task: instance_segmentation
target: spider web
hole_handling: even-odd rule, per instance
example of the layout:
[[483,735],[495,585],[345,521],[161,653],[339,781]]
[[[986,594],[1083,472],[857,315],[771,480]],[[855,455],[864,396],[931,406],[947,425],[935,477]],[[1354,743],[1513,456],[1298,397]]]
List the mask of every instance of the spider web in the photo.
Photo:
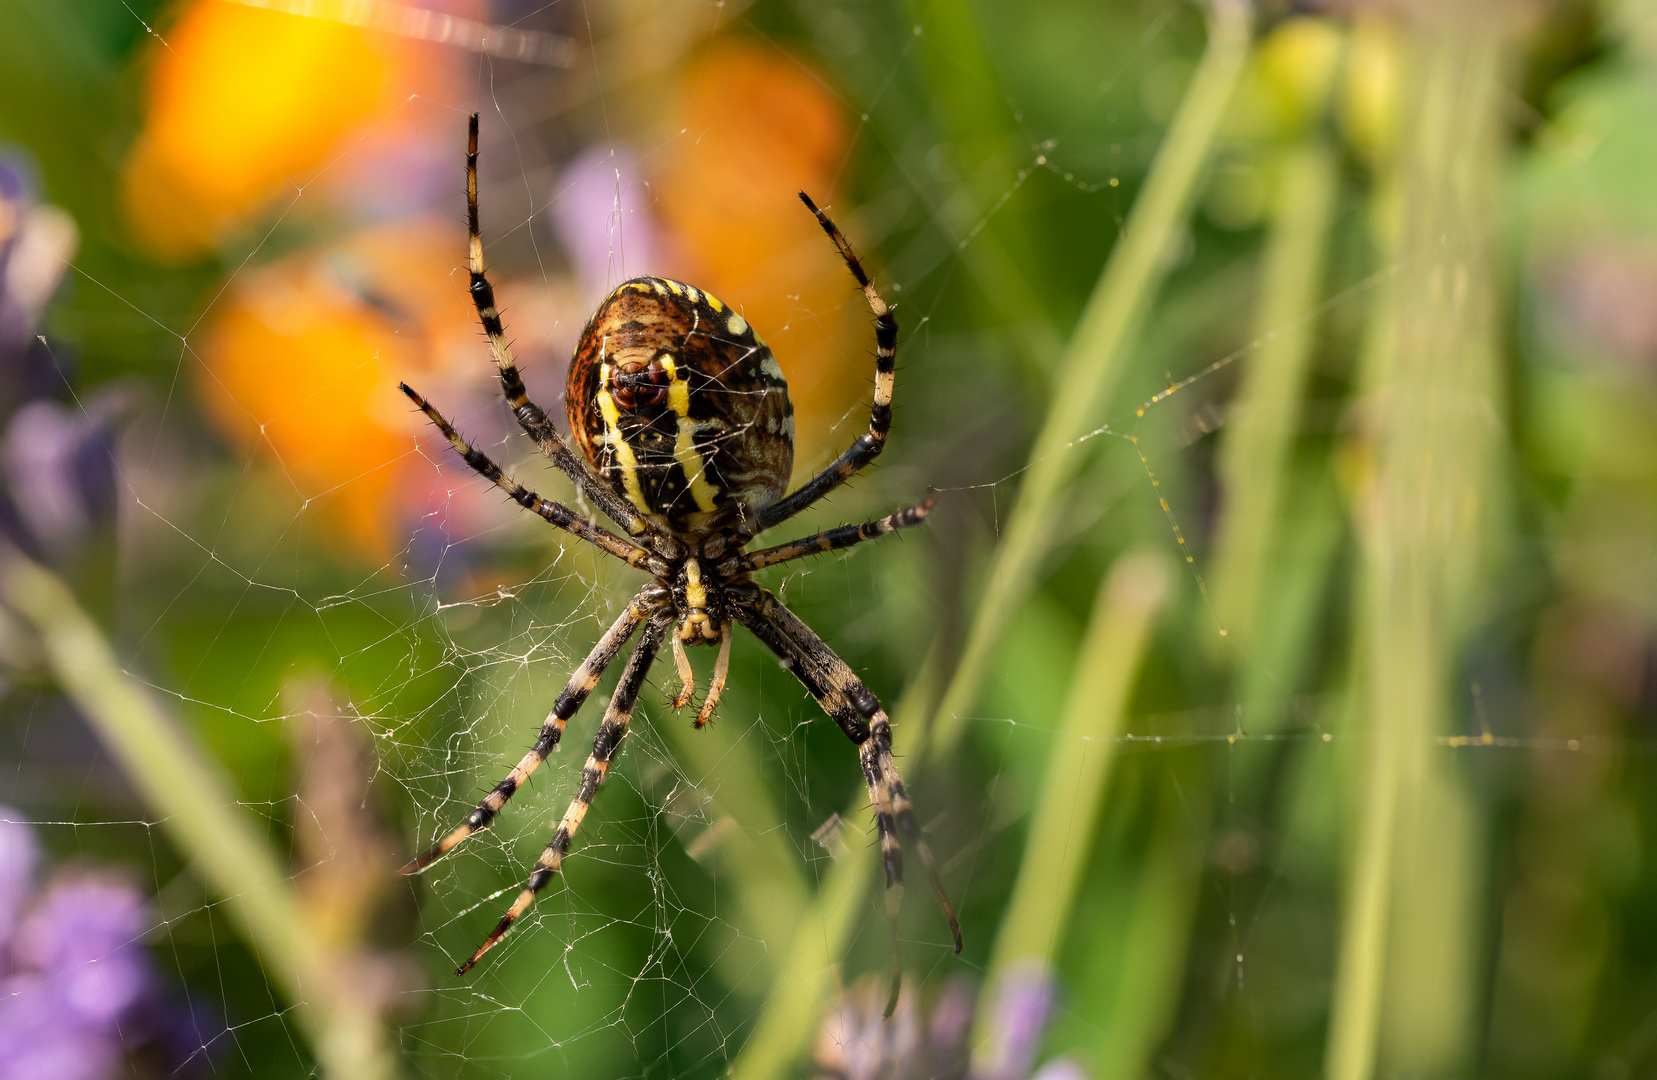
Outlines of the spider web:
[[[838,220],[897,308],[902,329],[894,434],[879,466],[788,527],[790,535],[884,514],[937,485],[941,506],[926,531],[768,573],[765,580],[891,704],[938,633],[956,628],[1020,485],[1022,457],[1056,387],[1042,358],[1074,320],[1125,217],[1203,40],[1200,13],[1172,0],[1062,17],[1068,35],[986,11],[980,42],[961,41],[959,20],[919,4],[912,19],[860,4],[679,7],[639,22],[573,5],[499,5],[498,21],[594,43],[563,72],[472,57],[463,89],[409,98],[390,119],[443,156],[413,208],[446,222],[453,302],[466,318],[457,153],[467,111],[484,114],[484,242],[532,397],[558,415],[558,374],[594,288],[655,270],[643,220],[659,197],[646,178],[708,130],[668,130],[639,103],[625,51],[664,27],[685,30],[684,55],[731,35],[809,63],[848,125],[831,171]],[[326,840],[292,879],[303,890],[354,851],[379,875],[453,826],[522,753],[562,685],[638,584],[638,578],[516,511],[411,420],[396,477],[420,476],[381,560],[348,550],[341,510],[376,481],[371,469],[325,491],[268,438],[231,447],[207,434],[195,399],[215,318],[242,284],[304,244],[327,245],[341,228],[330,184],[375,165],[366,137],[300,181],[215,280],[155,298],[81,261],[71,288],[148,329],[138,339],[171,366],[148,361],[137,408],[117,451],[121,563],[116,637],[124,657],[238,778],[242,802],[284,851],[314,824]],[[1329,443],[1353,382],[1349,341],[1374,290],[1411,269],[1336,250],[1323,300],[1260,336],[1251,326],[1257,231],[1219,228],[1203,210],[1170,258],[1172,276],[1109,401],[1069,445],[1079,479],[1054,514],[1048,582],[1007,630],[958,762],[909,777],[970,939],[958,960],[921,889],[910,889],[902,924],[909,984],[930,996],[951,975],[982,975],[1060,715],[1095,584],[1115,555],[1140,545],[1191,556],[1148,659],[1072,934],[1102,972],[1126,949],[1107,925],[1131,912],[1140,868],[1179,835],[1199,866],[1180,870],[1190,940],[1170,958],[1210,981],[1216,957],[1228,967],[1222,991],[1176,989],[1163,1032],[1196,1039],[1221,1017],[1264,1046],[1314,1019],[1332,963],[1342,739],[1353,704],[1339,682],[1343,648],[1327,644],[1300,673],[1245,654],[1231,683],[1190,674],[1220,648],[1204,560],[1215,515],[1214,442],[1241,367],[1273,336],[1313,322],[1321,329],[1305,438]],[[859,782],[853,754],[800,687],[750,638],[739,637],[730,684],[713,730],[696,734],[665,705],[677,682],[658,659],[625,746],[558,879],[471,976],[452,977],[516,892],[568,802],[615,671],[581,710],[557,751],[493,824],[413,882],[379,886],[344,873],[346,934],[413,1073],[436,1075],[714,1076],[738,1061],[770,994],[788,919],[775,910],[815,894],[835,859],[832,826]],[[314,1067],[302,1028],[217,900],[205,894],[90,739],[44,691],[10,698],[19,758],[7,798],[38,819],[55,853],[141,864],[155,896],[149,946],[220,1027],[195,1056],[216,1074],[297,1075]],[[517,433],[475,336],[467,386],[444,375],[413,383],[511,473],[552,499],[574,497]],[[587,153],[616,178],[603,281],[574,282],[554,222],[572,187],[565,168]],[[868,379],[872,338],[860,295],[846,287],[830,302],[797,296],[773,343],[850,325],[844,361]],[[1333,476],[1306,474],[1286,491],[1328,576],[1352,556]],[[1101,1039],[1105,975],[1070,970],[1051,1038],[1060,1048]],[[867,423],[866,381],[818,406],[823,430],[796,466],[796,482],[827,462]],[[1442,752],[1580,751],[1523,736],[1507,701],[1482,700],[1471,733]],[[887,944],[879,896],[860,897],[843,979],[885,970]],[[307,785],[305,738],[332,755],[364,754],[357,799]],[[1029,309],[997,303],[995,259],[1029,270]],[[839,822],[852,858],[875,858],[870,821]],[[993,131],[951,130],[950,113],[995,116]],[[333,711],[345,733],[322,736],[299,721]],[[88,357],[88,375],[140,368],[119,357]],[[1312,596],[1303,617],[1325,626],[1331,601]],[[140,32],[166,45],[167,26],[144,13]],[[1307,918],[1329,931],[1311,943],[1295,937]],[[1343,203],[1336,228],[1351,234],[1359,211]],[[1156,1067],[1184,1076],[1176,1047]],[[1260,812],[1260,789],[1288,792]],[[826,242],[814,257],[842,274]]]

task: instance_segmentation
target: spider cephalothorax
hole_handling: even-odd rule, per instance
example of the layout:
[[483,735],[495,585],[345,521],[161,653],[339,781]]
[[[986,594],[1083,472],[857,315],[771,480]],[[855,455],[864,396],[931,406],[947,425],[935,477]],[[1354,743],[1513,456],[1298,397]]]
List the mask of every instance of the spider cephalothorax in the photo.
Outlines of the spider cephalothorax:
[[[785,497],[793,456],[794,420],[785,377],[769,349],[739,313],[700,289],[664,278],[638,278],[621,284],[599,305],[576,347],[565,390],[570,431],[586,462],[576,457],[527,393],[510,350],[484,269],[477,210],[477,119],[470,122],[467,173],[471,294],[488,337],[506,398],[524,431],[586,498],[627,533],[626,538],[523,487],[462,438],[434,406],[405,384],[401,387],[473,468],[543,518],[652,575],[581,664],[553,705],[534,746],[460,824],[403,869],[416,873],[489,824],[558,743],[566,725],[635,633],[639,635],[605,712],[575,796],[523,889],[487,939],[458,970],[463,974],[503,936],[557,871],[622,741],[650,666],[665,640],[671,645],[681,682],[674,708],[686,706],[696,689],[686,647],[720,644],[712,681],[694,724],[700,728],[712,714],[727,677],[733,624],[743,625],[773,651],[856,746],[879,832],[892,919],[903,876],[899,831],[914,843],[950,925],[955,951],[961,951],[960,929],[917,823],[892,753],[890,722],[877,698],[818,636],[751,576],[765,567],[858,543],[925,520],[933,497],[876,521],[842,526],[756,552],[744,550],[754,536],[806,509],[881,453],[890,425],[898,325],[838,229],[802,192],[800,197],[835,244],[876,314],[876,381],[869,428],[827,468]],[[898,991],[895,971],[888,1014]]]

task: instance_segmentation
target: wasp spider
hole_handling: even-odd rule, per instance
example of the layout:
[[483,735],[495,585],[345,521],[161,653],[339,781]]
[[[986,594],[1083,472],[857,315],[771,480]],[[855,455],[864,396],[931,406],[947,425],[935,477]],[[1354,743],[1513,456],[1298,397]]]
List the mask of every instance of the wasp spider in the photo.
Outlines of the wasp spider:
[[562,440],[543,410],[529,399],[513,358],[485,271],[478,223],[476,170],[478,117],[470,120],[467,166],[470,289],[509,403],[521,427],[580,493],[626,532],[626,538],[523,487],[459,435],[433,405],[405,384],[400,388],[426,414],[470,466],[535,514],[651,575],[569,680],[544,723],[535,744],[462,823],[404,868],[406,874],[422,870],[490,823],[558,743],[568,722],[630,639],[637,636],[582,772],[578,790],[523,888],[486,940],[456,973],[464,973],[498,942],[557,872],[619,748],[651,664],[664,643],[670,645],[681,681],[673,706],[683,709],[695,690],[686,648],[718,644],[714,674],[694,725],[708,722],[726,682],[733,624],[741,624],[771,648],[857,748],[877,824],[886,879],[888,916],[894,920],[902,889],[901,833],[915,845],[960,952],[961,933],[893,759],[890,722],[877,697],[809,627],[752,578],[756,571],[798,558],[845,547],[923,522],[934,497],[878,520],[841,526],[774,547],[745,551],[753,537],[810,507],[880,454],[890,429],[897,323],[836,225],[801,192],[866,296],[876,318],[876,380],[869,429],[830,465],[790,495],[784,495],[793,460],[794,420],[786,380],[770,350],[742,316],[702,289],[648,276],[623,282],[599,306],[580,337],[568,374],[565,399],[570,432],[585,462]]

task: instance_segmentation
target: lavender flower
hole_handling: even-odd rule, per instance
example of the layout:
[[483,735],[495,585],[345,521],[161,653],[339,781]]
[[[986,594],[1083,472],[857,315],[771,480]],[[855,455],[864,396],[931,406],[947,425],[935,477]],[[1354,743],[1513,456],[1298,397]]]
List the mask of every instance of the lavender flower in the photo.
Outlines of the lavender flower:
[[31,194],[24,165],[0,158],[0,407],[41,394],[62,385],[49,354],[36,339],[44,309],[59,285],[79,242],[73,219],[61,209],[37,204]]
[[0,1080],[99,1080],[116,1075],[128,1054],[157,1050],[173,1070],[195,1052],[178,1035],[183,1017],[166,996],[141,937],[150,924],[143,895],[131,884],[110,875],[57,873],[29,903],[30,890],[40,849],[31,829],[13,812],[0,806],[0,941],[7,943],[0,960],[7,974],[0,981]]
[[96,398],[85,412],[42,399],[25,404],[13,417],[0,442],[0,469],[10,494],[12,531],[21,526],[24,532],[12,538],[57,564],[77,553],[97,529],[108,523],[116,492],[113,453],[114,428],[120,407],[117,399],[107,395]]
[[826,1012],[816,1047],[817,1080],[1074,1080],[1088,1080],[1080,1066],[1069,1059],[1053,1060],[1032,1076],[1030,1070],[1055,1001],[1053,981],[1039,972],[1016,972],[1003,980],[990,1020],[991,1042],[976,1068],[970,1064],[968,1040],[978,1002],[972,984],[961,979],[949,981],[924,1017],[918,1014],[913,993],[905,993],[891,1019],[882,1016],[887,991],[884,979],[869,977],[854,983]]
[[623,147],[609,150],[593,148],[574,159],[563,172],[558,191],[550,206],[553,221],[577,277],[594,297],[627,276],[650,272],[658,263],[660,239],[649,210],[650,195],[637,162]]
[[1020,968],[1009,972],[1001,981],[997,991],[990,1042],[980,1073],[985,1080],[1015,1080],[1026,1076],[1040,1045],[1040,1040],[1054,1005],[1054,988],[1051,978],[1045,972],[1029,968]]
[[17,922],[33,891],[34,879],[40,859],[40,848],[32,829],[6,808],[0,807],[0,951],[8,948]]
[[130,884],[116,879],[92,877],[61,878],[51,883],[19,927],[13,946],[13,962],[22,970],[33,972],[52,985],[51,995],[88,1028],[103,1028],[117,1025],[153,988],[154,976],[140,937],[147,927],[144,900]]
[[0,537],[58,566],[77,555],[97,528],[106,523],[114,502],[113,431],[122,408],[118,395],[93,396],[85,408],[72,409],[47,397],[63,388],[63,374],[38,332],[46,307],[59,286],[79,240],[73,220],[61,209],[35,203],[20,166],[0,159],[0,423]]

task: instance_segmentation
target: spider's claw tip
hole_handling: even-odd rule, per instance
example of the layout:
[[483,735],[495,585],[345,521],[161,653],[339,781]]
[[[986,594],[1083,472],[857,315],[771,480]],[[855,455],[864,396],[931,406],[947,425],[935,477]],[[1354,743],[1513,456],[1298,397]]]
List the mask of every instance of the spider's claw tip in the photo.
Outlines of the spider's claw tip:
[[802,190],[797,193],[800,199],[808,209],[815,213],[819,212],[818,208],[814,202],[805,191]]

